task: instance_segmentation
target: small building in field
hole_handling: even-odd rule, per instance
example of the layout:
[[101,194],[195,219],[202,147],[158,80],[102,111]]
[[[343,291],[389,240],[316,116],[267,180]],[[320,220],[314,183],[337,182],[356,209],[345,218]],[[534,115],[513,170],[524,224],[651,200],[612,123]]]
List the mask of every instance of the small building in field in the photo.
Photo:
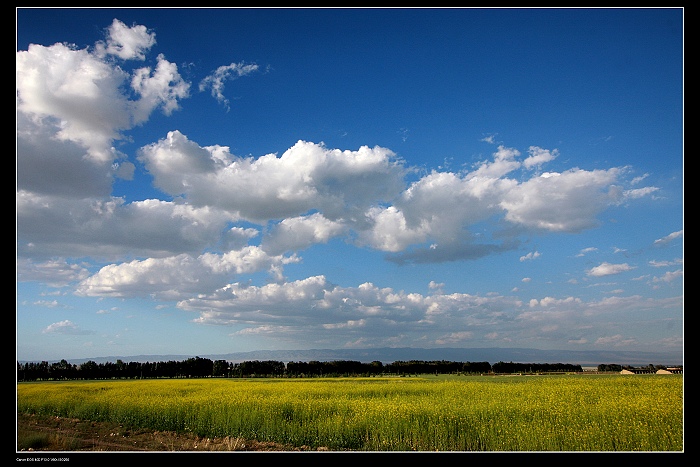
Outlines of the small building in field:
[[664,370],[665,369],[660,369],[655,373],[658,374],[683,374],[683,369],[679,367],[669,367]]
[[619,373],[628,375],[633,374],[683,374],[682,368],[678,367],[670,367],[666,369],[659,369],[655,371],[649,367],[644,367],[640,368],[636,368],[624,369]]

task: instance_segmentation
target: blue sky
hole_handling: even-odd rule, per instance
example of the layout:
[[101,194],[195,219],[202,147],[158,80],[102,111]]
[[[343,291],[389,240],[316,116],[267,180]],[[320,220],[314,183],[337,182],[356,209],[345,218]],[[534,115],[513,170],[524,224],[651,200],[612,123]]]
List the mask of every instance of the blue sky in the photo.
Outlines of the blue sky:
[[657,351],[683,355],[683,90],[683,8],[575,9],[377,9],[17,8],[17,360],[47,360],[136,355],[204,355],[255,350],[406,347],[520,347],[541,349]]

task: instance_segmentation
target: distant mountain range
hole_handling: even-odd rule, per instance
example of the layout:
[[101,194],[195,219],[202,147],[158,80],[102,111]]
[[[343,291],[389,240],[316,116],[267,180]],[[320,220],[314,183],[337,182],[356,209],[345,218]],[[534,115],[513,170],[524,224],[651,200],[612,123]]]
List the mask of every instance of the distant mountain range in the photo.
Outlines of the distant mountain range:
[[375,349],[322,349],[300,350],[263,350],[222,354],[196,355],[157,355],[113,356],[65,360],[72,364],[80,364],[90,360],[99,363],[122,361],[127,362],[133,361],[140,362],[181,361],[194,357],[207,358],[213,360],[224,360],[235,363],[246,361],[264,361],[268,360],[285,362],[351,360],[365,363],[379,361],[385,364],[409,360],[431,361],[488,362],[492,364],[499,362],[530,363],[562,363],[586,366],[596,366],[600,364],[615,364],[636,366],[657,365],[675,366],[683,364],[683,351],[671,352],[603,351],[542,350],[527,348],[377,348]]

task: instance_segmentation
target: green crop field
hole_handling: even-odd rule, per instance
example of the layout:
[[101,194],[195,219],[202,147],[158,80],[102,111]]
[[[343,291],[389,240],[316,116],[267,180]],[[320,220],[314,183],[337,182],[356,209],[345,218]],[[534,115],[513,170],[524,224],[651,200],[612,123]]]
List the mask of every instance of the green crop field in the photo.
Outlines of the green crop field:
[[17,383],[17,412],[115,422],[128,426],[165,431],[188,432],[204,437],[234,436],[262,441],[271,441],[298,446],[326,447],[332,450],[395,451],[682,451],[684,438],[683,375],[555,375],[549,376],[485,376],[294,379],[177,379],[35,382]]

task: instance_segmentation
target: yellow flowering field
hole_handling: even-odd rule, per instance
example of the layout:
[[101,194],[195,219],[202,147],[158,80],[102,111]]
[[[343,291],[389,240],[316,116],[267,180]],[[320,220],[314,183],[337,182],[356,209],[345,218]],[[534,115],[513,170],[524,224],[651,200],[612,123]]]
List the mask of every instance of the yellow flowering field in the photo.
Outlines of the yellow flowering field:
[[236,437],[301,446],[326,447],[332,450],[395,451],[683,451],[683,375],[554,375],[550,376],[487,376],[279,379],[221,379],[217,378],[43,382],[17,383],[17,412],[115,422],[128,426],[164,431],[190,432],[202,437]]

